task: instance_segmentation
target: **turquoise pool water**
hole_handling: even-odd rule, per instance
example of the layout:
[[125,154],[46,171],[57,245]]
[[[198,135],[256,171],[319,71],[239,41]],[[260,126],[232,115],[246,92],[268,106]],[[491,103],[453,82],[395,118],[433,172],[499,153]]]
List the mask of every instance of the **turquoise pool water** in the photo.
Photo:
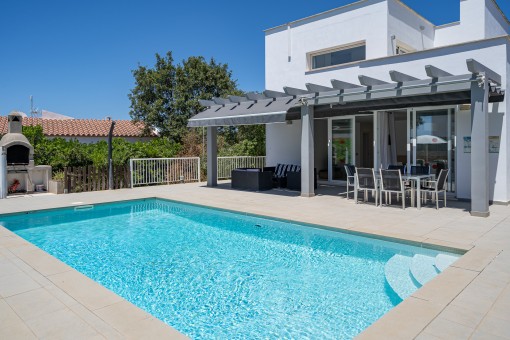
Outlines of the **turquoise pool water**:
[[412,256],[416,254],[434,255],[438,252],[421,248],[346,234],[297,224],[155,199],[99,205],[84,210],[66,209],[0,217],[2,225],[190,337],[198,339],[299,338],[328,339],[350,339],[362,331],[401,301],[386,283],[384,269],[386,262],[396,254]]

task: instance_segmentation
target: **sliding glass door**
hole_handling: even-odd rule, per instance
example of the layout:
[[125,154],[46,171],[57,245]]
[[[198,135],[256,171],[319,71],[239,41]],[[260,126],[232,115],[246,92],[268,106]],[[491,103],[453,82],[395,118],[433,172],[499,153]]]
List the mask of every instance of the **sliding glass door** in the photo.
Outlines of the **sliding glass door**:
[[448,182],[450,191],[455,191],[455,123],[455,109],[408,109],[408,166],[415,165],[430,166],[431,172],[439,174],[441,169],[450,169],[449,178]]
[[328,124],[328,153],[329,165],[328,178],[330,182],[346,180],[346,175],[344,167],[345,164],[354,164],[355,160],[354,129],[354,120],[353,116],[348,118],[330,118]]

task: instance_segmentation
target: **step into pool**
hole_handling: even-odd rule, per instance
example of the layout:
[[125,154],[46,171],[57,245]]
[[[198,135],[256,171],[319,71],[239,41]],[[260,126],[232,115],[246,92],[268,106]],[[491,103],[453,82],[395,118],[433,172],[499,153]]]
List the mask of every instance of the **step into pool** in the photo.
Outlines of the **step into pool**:
[[70,208],[0,216],[0,224],[190,337],[196,339],[299,338],[328,339],[351,339],[453,263],[459,255],[334,231],[318,227],[158,199],[149,199],[88,206],[82,209]]

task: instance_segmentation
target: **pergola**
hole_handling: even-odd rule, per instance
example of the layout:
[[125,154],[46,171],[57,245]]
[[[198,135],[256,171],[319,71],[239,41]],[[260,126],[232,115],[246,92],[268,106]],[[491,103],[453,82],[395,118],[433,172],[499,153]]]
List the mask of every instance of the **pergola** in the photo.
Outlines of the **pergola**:
[[331,80],[331,87],[307,83],[305,89],[286,87],[280,92],[266,90],[262,93],[249,93],[242,97],[214,98],[209,101],[199,101],[207,109],[191,118],[188,123],[188,127],[207,127],[207,185],[212,187],[217,185],[217,127],[256,124],[267,124],[302,119],[301,142],[301,196],[308,197],[314,196],[314,119],[354,114],[364,111],[371,111],[426,106],[471,104],[472,127],[471,142],[471,214],[477,216],[489,216],[489,163],[488,144],[489,137],[488,102],[503,102],[505,93],[501,88],[501,76],[489,68],[473,59],[466,60],[468,73],[461,75],[453,75],[432,65],[424,67],[428,78],[419,79],[397,71],[390,71],[391,83],[359,74],[359,85],[337,80]]

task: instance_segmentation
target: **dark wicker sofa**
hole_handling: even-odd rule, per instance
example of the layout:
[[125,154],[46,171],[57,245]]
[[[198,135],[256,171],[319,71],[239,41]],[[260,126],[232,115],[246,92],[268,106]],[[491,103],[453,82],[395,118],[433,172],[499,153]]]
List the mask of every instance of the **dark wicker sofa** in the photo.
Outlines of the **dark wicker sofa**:
[[231,186],[233,189],[237,189],[254,191],[258,191],[269,190],[273,188],[273,172],[264,169],[254,168],[240,168],[232,170],[231,175]]

